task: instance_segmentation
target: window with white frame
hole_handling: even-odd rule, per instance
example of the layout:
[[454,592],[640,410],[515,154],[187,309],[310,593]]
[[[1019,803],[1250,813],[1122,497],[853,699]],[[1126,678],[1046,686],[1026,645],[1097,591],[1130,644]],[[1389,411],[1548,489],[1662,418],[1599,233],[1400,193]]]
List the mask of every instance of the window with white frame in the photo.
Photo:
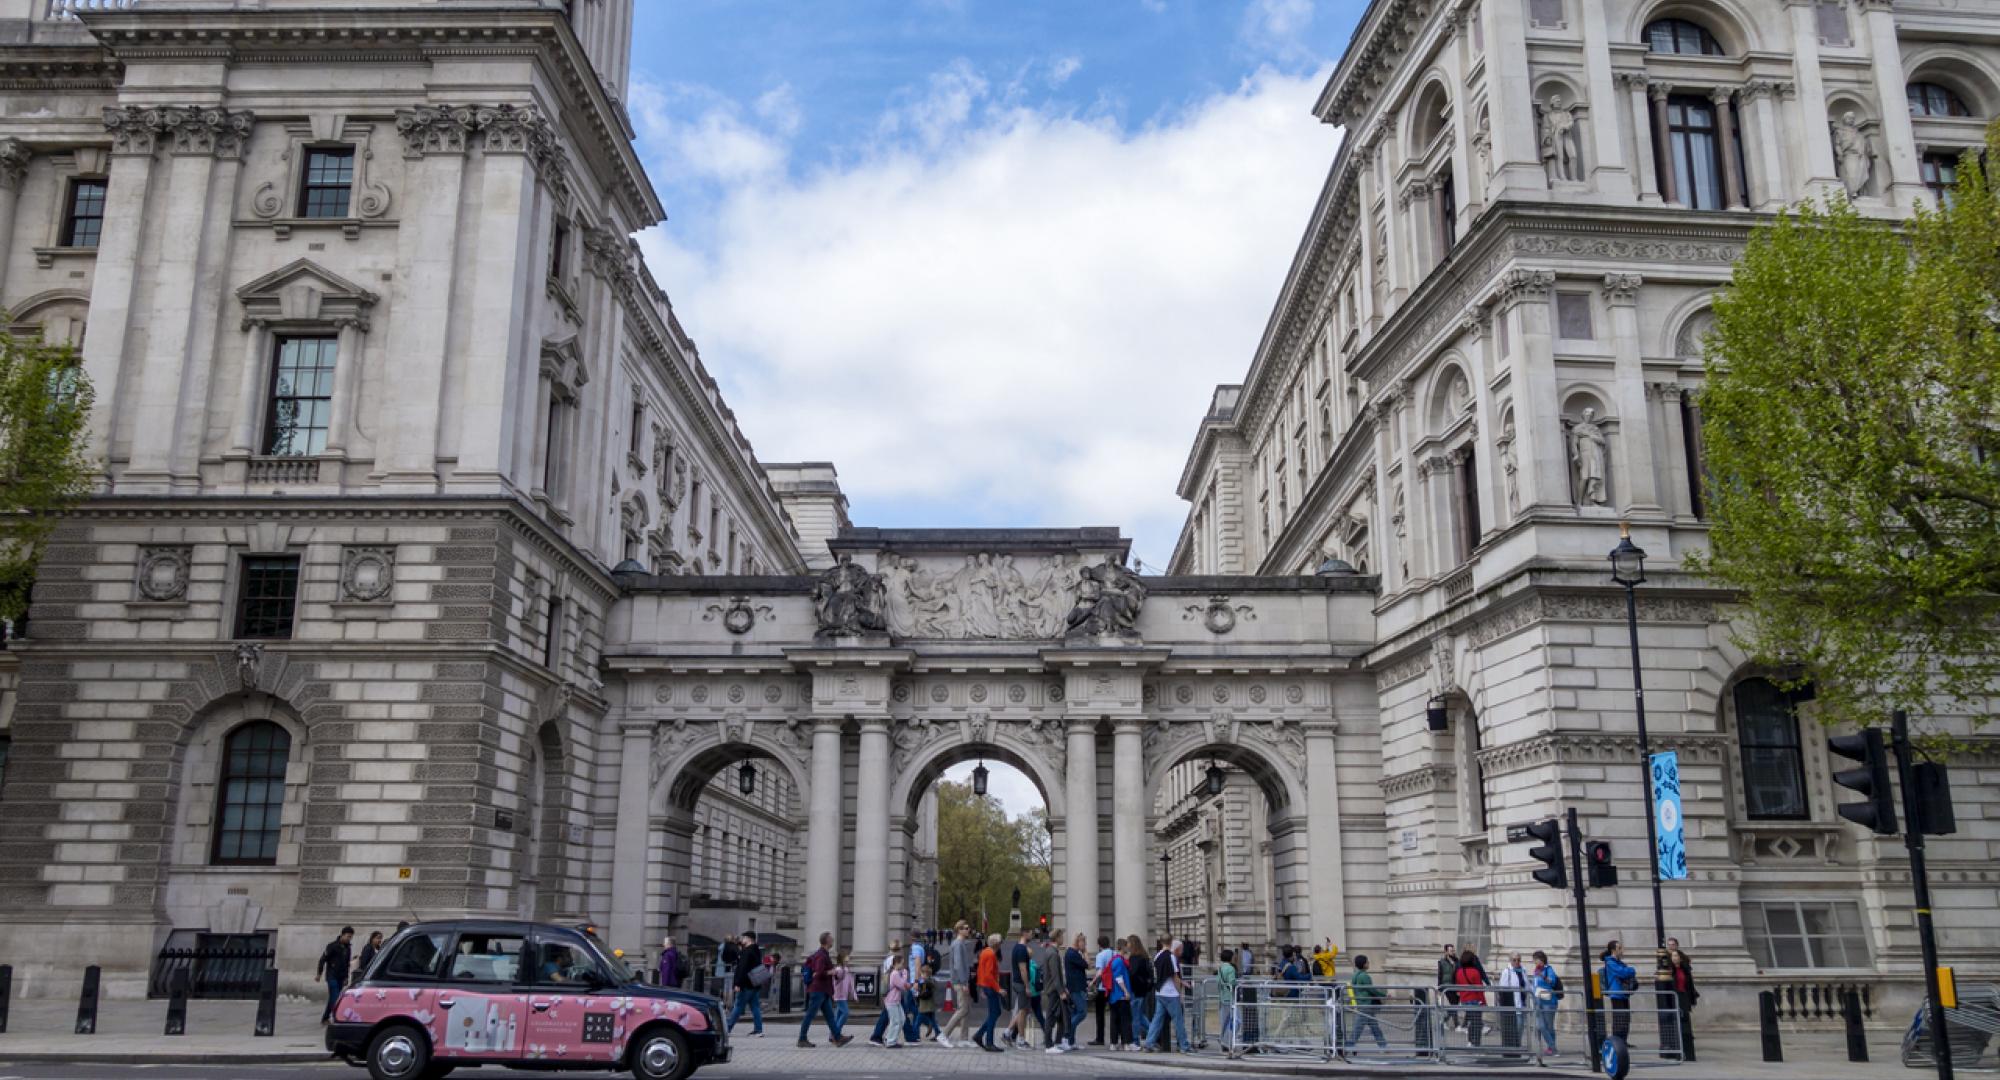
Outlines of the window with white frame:
[[1760,967],[1767,970],[1865,968],[1870,962],[1862,913],[1858,902],[1839,900],[1778,900],[1744,902],[1743,919],[1747,947]]
[[1491,950],[1492,938],[1490,906],[1486,904],[1466,904],[1459,909],[1455,944],[1461,952],[1470,948],[1484,962]]

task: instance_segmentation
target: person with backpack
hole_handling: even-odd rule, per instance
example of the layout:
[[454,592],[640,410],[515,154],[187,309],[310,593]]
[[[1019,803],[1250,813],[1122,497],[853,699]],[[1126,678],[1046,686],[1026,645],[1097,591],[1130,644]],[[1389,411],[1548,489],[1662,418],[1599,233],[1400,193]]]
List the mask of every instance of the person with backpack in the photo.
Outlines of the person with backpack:
[[[1278,973],[1279,980],[1289,983],[1307,983],[1311,978],[1307,958],[1297,946],[1285,946],[1281,951],[1281,961]],[[1296,1031],[1300,1010],[1295,1007],[1281,1007],[1271,1023],[1271,1034],[1275,1037],[1286,1036]],[[1302,992],[1296,988],[1289,988],[1274,995],[1288,1001],[1296,1001]]]
[[1545,1055],[1552,1056],[1557,1053],[1556,1026],[1557,1008],[1563,996],[1563,983],[1544,951],[1538,950],[1532,954],[1536,967],[1531,978],[1534,994],[1535,1014]]
[[824,1016],[831,1045],[839,1047],[851,1040],[842,1034],[842,1020],[833,1003],[835,962],[832,955],[833,934],[824,931],[819,938],[819,949],[806,959],[803,969],[807,993],[807,1001],[797,1043],[799,1048],[811,1048],[815,1045],[809,1041],[810,1028],[816,1015]]
[[1367,956],[1357,954],[1353,960],[1354,973],[1349,982],[1348,992],[1355,1019],[1349,1043],[1358,1044],[1363,1032],[1371,1032],[1379,1049],[1387,1049],[1387,1042],[1379,1020],[1373,1010],[1382,1004],[1385,997],[1384,992],[1374,987]]
[[[1439,992],[1443,1004],[1448,1006],[1457,1004],[1457,992],[1449,988],[1455,985],[1457,980],[1458,954],[1454,945],[1448,944],[1443,947],[1443,954],[1437,962],[1437,985],[1442,988]],[[1458,1027],[1458,1016],[1454,1010],[1448,1007],[1444,1009],[1443,1026],[1447,1031]]]
[[1480,1046],[1483,1033],[1483,1009],[1487,1002],[1484,988],[1488,983],[1488,978],[1474,950],[1468,947],[1460,955],[1455,976],[1456,985],[1461,988],[1457,993],[1458,1003],[1462,1008],[1464,1025],[1470,1047]]
[[1114,953],[1109,935],[1100,934],[1097,939],[1098,949],[1091,962],[1091,980],[1095,1017],[1095,1035],[1091,1045],[1104,1046],[1107,1042],[1107,1013],[1109,1002],[1109,981],[1107,969]]
[[1167,1020],[1171,1020],[1175,1047],[1183,1054],[1193,1053],[1186,1031],[1183,1007],[1182,979],[1178,957],[1180,941],[1172,940],[1164,943],[1152,959],[1156,1006],[1146,1038],[1148,1050],[1158,1044],[1162,1053],[1168,1049],[1163,1044]]
[[917,1021],[915,1028],[920,1039],[926,1026],[932,1039],[948,1049],[950,1043],[943,1041],[942,1030],[936,1018],[938,987],[935,969],[928,959],[918,971],[915,996]]
[[753,1019],[753,1036],[762,1037],[764,1033],[761,1003],[762,990],[771,980],[753,932],[744,932],[739,938],[739,944],[736,950],[732,981],[736,996],[725,1024],[725,1029],[731,1031],[747,1007]]
[[1111,1021],[1110,1036],[1110,1048],[1115,1051],[1133,1049],[1132,1036],[1132,1012],[1134,998],[1129,965],[1123,953],[1112,950],[1100,969]]

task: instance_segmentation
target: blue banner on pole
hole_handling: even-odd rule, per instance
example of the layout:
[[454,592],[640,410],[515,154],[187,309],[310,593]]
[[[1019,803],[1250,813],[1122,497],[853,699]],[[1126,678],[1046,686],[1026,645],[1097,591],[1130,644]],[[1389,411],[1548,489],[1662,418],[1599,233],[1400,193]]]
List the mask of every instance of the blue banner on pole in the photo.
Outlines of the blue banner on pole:
[[1676,751],[1651,754],[1650,767],[1657,842],[1656,856],[1660,878],[1664,880],[1682,880],[1688,878],[1688,870],[1682,814],[1682,800]]

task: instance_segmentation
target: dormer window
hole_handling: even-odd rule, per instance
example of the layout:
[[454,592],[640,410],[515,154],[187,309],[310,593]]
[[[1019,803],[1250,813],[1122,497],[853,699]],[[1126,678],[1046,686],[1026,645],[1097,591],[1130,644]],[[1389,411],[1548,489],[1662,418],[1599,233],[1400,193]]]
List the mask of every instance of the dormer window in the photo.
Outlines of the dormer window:
[[350,145],[305,148],[305,164],[302,173],[299,203],[299,217],[313,219],[338,219],[348,217],[354,176],[355,149]]
[[1706,28],[1688,20],[1670,18],[1656,20],[1647,26],[1645,36],[1650,51],[1657,54],[1718,56],[1726,55],[1720,44]]

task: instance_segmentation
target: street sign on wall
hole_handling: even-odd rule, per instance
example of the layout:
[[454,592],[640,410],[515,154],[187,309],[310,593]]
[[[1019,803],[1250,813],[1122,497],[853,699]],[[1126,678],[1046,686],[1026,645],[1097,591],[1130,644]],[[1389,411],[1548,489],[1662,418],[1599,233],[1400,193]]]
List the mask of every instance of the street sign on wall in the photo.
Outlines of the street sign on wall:
[[1665,880],[1684,880],[1688,875],[1677,752],[1668,751],[1651,755],[1650,766],[1657,844],[1656,857],[1660,879]]

